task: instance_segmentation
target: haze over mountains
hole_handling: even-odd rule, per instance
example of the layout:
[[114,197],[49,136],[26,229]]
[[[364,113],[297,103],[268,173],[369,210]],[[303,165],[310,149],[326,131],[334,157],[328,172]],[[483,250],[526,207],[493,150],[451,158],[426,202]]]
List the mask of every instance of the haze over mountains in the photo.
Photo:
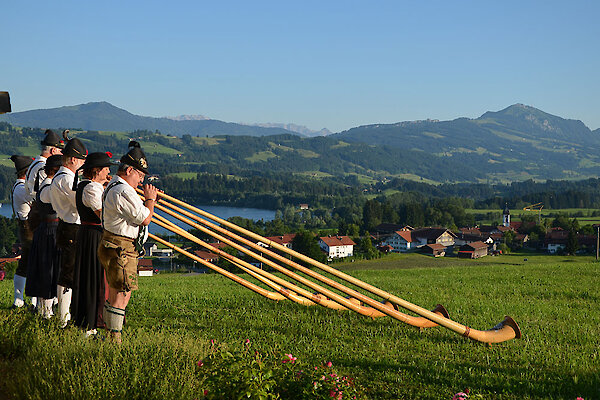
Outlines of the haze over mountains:
[[[405,161],[411,160],[408,168],[401,168],[409,173],[435,180],[435,165],[455,165],[469,171],[480,181],[482,174],[497,180],[508,181],[534,179],[554,179],[594,177],[600,175],[600,128],[592,131],[580,121],[562,118],[522,104],[516,104],[496,112],[490,111],[475,119],[461,118],[449,121],[425,120],[361,126],[326,136],[332,147],[347,143],[365,144],[364,151],[378,147],[394,149],[406,155]],[[316,133],[298,125],[288,124],[238,124],[209,119],[203,116],[187,116],[156,118],[138,116],[104,102],[44,110],[35,110],[3,115],[0,120],[19,126],[81,129],[103,131],[130,131],[142,129],[179,136],[188,135],[201,137],[223,135],[240,136],[303,135],[305,140],[320,140],[324,138],[305,138],[329,132]],[[358,161],[355,148],[345,156]],[[328,149],[324,146],[319,157],[328,157]],[[424,167],[426,163],[429,173],[423,174]],[[304,162],[316,163],[315,157]],[[298,147],[300,142],[295,140],[293,146]],[[472,180],[462,176],[462,180]]]

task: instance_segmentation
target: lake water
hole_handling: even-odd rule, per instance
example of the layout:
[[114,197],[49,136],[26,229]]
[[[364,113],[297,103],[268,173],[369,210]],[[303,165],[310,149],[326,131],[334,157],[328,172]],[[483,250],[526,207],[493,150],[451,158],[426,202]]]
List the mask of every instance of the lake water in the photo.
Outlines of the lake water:
[[[256,221],[260,220],[269,221],[273,220],[275,216],[275,211],[271,210],[251,208],[232,207],[222,206],[216,206],[194,205],[196,207],[211,214],[223,219],[227,219],[234,216],[238,216]],[[10,203],[0,203],[0,215],[8,218],[12,217],[12,208]],[[190,228],[190,227],[176,219],[161,212],[158,213],[166,217],[166,218],[187,230]],[[149,230],[152,233],[166,234],[167,232],[164,228],[160,227],[153,223],[152,223]]]

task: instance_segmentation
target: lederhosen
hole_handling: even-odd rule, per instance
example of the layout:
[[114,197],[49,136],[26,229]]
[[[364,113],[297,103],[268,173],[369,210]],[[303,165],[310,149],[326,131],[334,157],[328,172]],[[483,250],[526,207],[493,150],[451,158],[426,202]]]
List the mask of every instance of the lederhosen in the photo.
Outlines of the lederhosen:
[[50,299],[56,297],[57,293],[57,282],[60,265],[60,253],[56,247],[56,233],[58,225],[58,217],[51,204],[42,202],[40,196],[43,190],[50,190],[50,184],[45,184],[36,192],[36,198],[37,208],[39,212],[40,222],[34,233],[30,253],[25,291],[26,295],[40,297],[46,299]]
[[[104,230],[101,242],[98,248],[98,256],[106,272],[106,276],[109,286],[119,291],[129,291],[137,289],[137,262],[138,252],[135,245],[136,240]],[[111,189],[124,182],[117,181],[110,184],[103,193],[103,201]],[[102,214],[104,217],[105,208],[103,205]]]
[[[17,270],[15,272],[16,275],[27,277],[28,257],[30,250],[33,234],[27,219],[22,221],[18,216],[14,207],[14,202],[11,201],[13,212],[18,222],[18,238],[21,245],[21,257],[18,262]],[[20,185],[24,185],[24,182],[16,182],[13,186],[11,193],[11,199],[13,201],[15,189]]]
[[[68,223],[59,218],[56,243],[61,252],[61,256],[60,269],[58,279],[58,285],[68,288],[73,288],[73,277],[75,265],[77,248],[77,237],[80,224]],[[54,176],[54,179],[59,176],[67,174],[64,172],[60,172]]]

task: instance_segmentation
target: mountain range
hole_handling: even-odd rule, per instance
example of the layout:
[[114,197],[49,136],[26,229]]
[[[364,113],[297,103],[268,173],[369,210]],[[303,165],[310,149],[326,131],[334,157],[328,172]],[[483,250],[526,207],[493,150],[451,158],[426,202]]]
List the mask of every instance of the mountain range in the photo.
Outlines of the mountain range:
[[[529,179],[575,179],[600,176],[600,128],[592,131],[580,121],[562,118],[523,104],[516,104],[499,111],[488,111],[476,119],[460,118],[449,121],[428,120],[399,122],[392,124],[375,124],[356,127],[342,132],[327,135],[327,142],[318,142],[325,146],[302,162],[317,165],[317,157],[330,157],[334,148],[340,159],[352,157],[357,166],[361,162],[356,144],[361,144],[364,157],[371,158],[373,154],[389,154],[395,148],[398,154],[404,154],[402,171],[434,181],[448,181],[448,171],[435,168],[454,168],[458,181],[501,182],[521,181]],[[0,120],[19,126],[81,129],[85,130],[130,132],[136,130],[160,131],[164,134],[180,136],[243,136],[304,135],[302,140],[319,140],[323,137],[305,138],[317,134],[299,125],[287,124],[238,124],[209,119],[203,116],[187,116],[156,118],[137,116],[105,102],[99,102],[45,110],[35,110],[2,115]],[[298,149],[299,155],[308,154],[299,147],[320,148],[293,140],[287,146]],[[257,149],[257,160],[269,153],[269,163],[276,162],[269,149]],[[381,175],[399,169],[380,167],[372,172]],[[354,145],[345,156],[343,150],[344,143]],[[387,163],[398,162],[398,157],[388,157]],[[377,148],[385,148],[386,152],[378,152]],[[380,160],[384,166],[387,160]]]
[[269,127],[251,126],[226,122],[210,119],[201,119],[195,116],[164,117],[160,118],[140,116],[119,108],[107,102],[93,102],[79,105],[48,109],[33,110],[0,115],[0,121],[4,121],[17,126],[43,128],[64,128],[84,130],[111,131],[158,130],[163,133],[178,136],[188,134],[194,136],[238,135],[257,136],[267,136],[281,134],[295,134],[291,131],[276,127]]

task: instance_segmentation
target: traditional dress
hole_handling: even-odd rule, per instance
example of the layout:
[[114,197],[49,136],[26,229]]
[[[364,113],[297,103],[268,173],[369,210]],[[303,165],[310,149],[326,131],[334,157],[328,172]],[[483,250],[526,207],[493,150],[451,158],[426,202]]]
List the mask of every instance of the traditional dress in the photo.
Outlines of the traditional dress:
[[25,304],[23,295],[26,284],[27,269],[28,263],[28,255],[30,251],[32,237],[32,233],[27,219],[31,206],[32,200],[25,190],[25,179],[17,179],[12,189],[12,202],[13,212],[17,218],[18,226],[18,238],[21,245],[21,258],[19,259],[18,266],[13,279],[14,287],[14,307],[21,307]]
[[[56,234],[58,223],[58,218],[56,213],[53,209],[50,200],[50,190],[51,178],[46,178],[40,186],[36,196],[36,200],[40,214],[40,223],[34,234],[30,252],[27,277],[26,294],[29,296],[36,296],[51,301],[57,294],[57,284],[60,262],[60,253],[56,247]],[[48,313],[52,310],[44,310]]]
[[105,288],[104,270],[98,259],[97,254],[103,231],[100,219],[94,211],[102,209],[102,200],[103,186],[97,182],[87,180],[79,183],[76,193],[76,201],[77,209],[81,219],[81,226],[78,233],[77,243],[78,243],[74,275],[74,285],[72,307],[73,318],[75,325],[91,330],[104,327],[104,322],[102,317],[105,298]]

